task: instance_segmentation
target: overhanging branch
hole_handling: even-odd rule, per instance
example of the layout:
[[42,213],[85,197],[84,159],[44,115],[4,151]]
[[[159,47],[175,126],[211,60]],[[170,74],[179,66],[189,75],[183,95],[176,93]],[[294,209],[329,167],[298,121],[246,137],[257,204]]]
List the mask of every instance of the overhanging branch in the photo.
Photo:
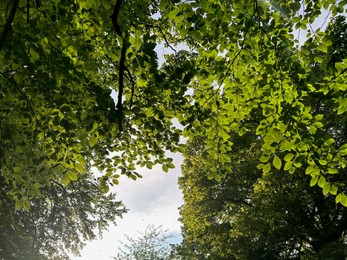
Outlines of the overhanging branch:
[[0,52],[4,44],[8,34],[10,30],[16,13],[18,6],[19,0],[14,0],[13,3],[10,13],[10,14],[7,20],[2,33],[0,40]]

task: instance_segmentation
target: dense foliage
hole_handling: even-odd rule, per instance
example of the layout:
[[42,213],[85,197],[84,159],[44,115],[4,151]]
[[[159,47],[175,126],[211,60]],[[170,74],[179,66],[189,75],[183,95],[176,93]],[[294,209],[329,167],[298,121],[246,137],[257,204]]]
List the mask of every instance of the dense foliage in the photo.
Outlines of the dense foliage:
[[[285,1],[244,1],[240,3],[231,1],[130,1],[25,1],[13,0],[1,6],[1,23],[3,27],[0,41],[1,111],[3,119],[1,123],[1,172],[5,182],[13,186],[12,197],[22,202],[37,196],[39,188],[53,179],[68,185],[92,165],[105,173],[100,186],[106,192],[111,182],[118,183],[119,174],[125,174],[133,178],[140,177],[135,171],[135,165],[151,167],[156,163],[162,163],[164,171],[173,166],[170,159],[165,159],[164,149],[177,151],[180,131],[171,123],[174,117],[185,127],[185,136],[203,136],[209,155],[207,161],[211,167],[210,178],[221,179],[221,173],[230,167],[229,153],[232,149],[231,133],[245,134],[253,127],[242,123],[260,109],[262,116],[255,133],[263,141],[261,166],[265,174],[272,168],[284,168],[291,173],[303,169],[325,192],[336,196],[336,201],[347,205],[343,182],[330,176],[343,172],[346,164],[347,144],[337,141],[337,133],[328,130],[330,117],[344,123],[345,113],[346,63],[342,56],[335,56],[324,62],[324,57],[333,45],[327,34],[319,28],[313,32],[311,25],[324,9],[330,11],[332,19],[345,10],[345,2],[328,0],[299,2]],[[161,41],[171,48],[178,43],[185,43],[195,55],[172,57],[159,69],[154,47]],[[313,77],[315,69],[311,61],[318,63],[326,62],[332,69],[320,77]],[[293,28],[308,30],[306,42],[301,47],[293,35]],[[325,114],[312,105],[312,101],[324,97],[324,106],[330,106],[329,114]],[[113,89],[116,97],[116,103],[110,95]]]
[[[45,187],[53,180],[66,185],[76,180],[93,165],[105,174],[100,183],[102,189],[107,192],[109,184],[118,183],[119,174],[125,174],[135,179],[139,176],[135,171],[135,165],[151,167],[155,163],[163,163],[164,170],[173,166],[170,159],[164,159],[164,148],[175,150],[179,137],[178,130],[172,127],[170,109],[166,109],[172,86],[165,83],[165,74],[158,72],[155,50],[155,40],[161,38],[161,22],[151,16],[159,10],[156,3],[148,5],[140,0],[136,6],[129,2],[124,2],[118,18],[119,24],[127,36],[122,37],[116,34],[110,17],[114,11],[114,1],[31,1],[10,1],[0,7],[0,24],[2,25],[0,62],[1,142],[0,164],[3,181],[12,187],[11,196],[19,201],[19,205],[27,205],[27,201],[39,195],[41,187]],[[112,89],[118,92],[117,108],[111,95]],[[123,46],[127,46],[126,51],[126,65],[122,53]],[[123,90],[118,84],[124,84]],[[122,91],[124,96],[122,100],[120,95]],[[154,86],[156,80],[161,82]]]
[[[182,169],[183,175],[180,179],[179,183],[184,195],[185,204],[180,208],[184,242],[177,248],[178,254],[184,259],[196,258],[201,259],[344,259],[347,255],[347,239],[346,235],[347,211],[341,204],[334,204],[334,198],[329,195],[333,188],[325,179],[339,183],[342,190],[346,181],[343,167],[339,167],[341,175],[326,176],[326,178],[308,176],[317,169],[311,166],[292,171],[294,154],[288,152],[282,160],[275,154],[272,159],[273,168],[268,163],[270,156],[262,154],[264,146],[263,141],[257,134],[263,118],[262,108],[258,106],[258,111],[254,109],[251,117],[242,121],[238,126],[242,127],[247,126],[250,130],[242,135],[231,133],[230,138],[234,148],[229,154],[229,168],[221,172],[221,180],[217,181],[213,178],[209,178],[211,171],[208,160],[208,149],[199,135],[192,139],[185,152],[185,162]],[[344,17],[339,16],[327,27],[326,34],[332,43],[325,54],[317,53],[314,59],[308,60],[311,70],[305,83],[320,82],[328,75],[337,71],[332,65],[346,57],[346,40],[347,26]],[[328,94],[315,93],[315,95],[305,97],[305,107],[310,107],[316,113],[327,117],[321,127],[323,131],[317,132],[317,138],[322,138],[327,133],[334,137],[336,143],[341,144],[346,141],[346,124],[345,117],[340,117],[333,113],[333,104]],[[320,165],[329,165],[329,161],[319,160]],[[323,139],[319,139],[320,147],[324,146]],[[291,176],[283,172],[287,170],[291,171]],[[293,163],[301,163],[305,157]],[[300,53],[299,49],[291,52]],[[319,149],[313,151],[319,153]]]
[[273,170],[265,174],[256,168],[258,156],[260,152],[260,141],[253,139],[250,134],[234,138],[234,147],[238,149],[229,155],[233,165],[220,182],[207,177],[210,170],[203,161],[207,154],[199,139],[189,144],[183,169],[183,177],[180,178],[179,183],[184,195],[184,204],[180,209],[182,228],[183,242],[176,249],[180,259],[344,259],[347,255],[347,209],[340,204],[334,204],[334,198],[323,195],[319,187],[310,187],[308,177],[302,172],[297,172],[289,175],[279,170]]
[[[303,249],[306,254],[322,254],[321,237],[313,234],[326,232],[319,225],[334,226],[325,239],[338,247],[344,243],[339,222],[346,220],[343,206],[347,206],[346,183],[347,150],[346,133],[347,90],[346,23],[338,14],[346,12],[346,1],[320,0],[293,1],[289,0],[268,1],[258,0],[235,1],[205,0],[187,1],[173,0],[66,0],[60,1],[30,0],[9,0],[0,5],[0,168],[1,193],[4,198],[4,209],[13,205],[18,210],[22,208],[34,215],[36,207],[42,207],[44,212],[52,209],[48,202],[53,194],[63,194],[79,187],[94,190],[95,182],[82,182],[93,166],[104,174],[98,181],[98,188],[105,193],[109,190],[109,185],[118,184],[119,175],[123,174],[135,179],[141,176],[136,170],[138,166],[151,168],[155,164],[161,164],[164,172],[173,167],[172,160],[165,157],[165,150],[176,151],[181,150],[180,139],[182,135],[195,144],[198,139],[198,157],[187,154],[188,161],[196,172],[184,177],[183,189],[194,190],[200,181],[211,187],[204,192],[225,196],[224,201],[229,201],[226,210],[217,202],[215,211],[209,212],[202,223],[226,224],[226,228],[216,233],[243,245],[244,241],[263,242],[249,231],[254,229],[253,222],[245,222],[242,216],[232,214],[236,208],[254,217],[263,227],[280,229],[277,222],[291,216],[291,200],[285,206],[274,193],[282,194],[293,193],[302,203],[298,205],[307,218],[307,230],[305,236],[288,232],[293,250],[286,249],[276,238],[276,246],[269,240],[267,245],[261,244],[254,250],[278,250],[270,255],[298,254]],[[159,67],[155,48],[161,42],[174,53],[166,57],[163,65]],[[216,239],[209,244],[219,256],[228,255]],[[230,236],[228,229],[232,222],[237,222],[239,231]],[[301,44],[296,37],[298,31],[306,32],[306,42]],[[194,226],[197,220],[188,216],[184,223],[189,228]],[[174,47],[183,43],[190,51],[177,52]],[[174,125],[175,118],[184,128],[183,132]],[[316,30],[311,25],[319,20],[322,26]],[[249,160],[246,165],[242,161],[246,155]],[[273,213],[276,221],[268,223]],[[245,255],[235,249],[232,254]],[[27,216],[21,211],[13,215]],[[199,190],[190,195],[198,197]],[[325,31],[323,24],[330,24]],[[260,202],[269,200],[265,206]]]
[[22,209],[15,211],[14,201],[7,197],[7,193],[10,187],[1,187],[0,192],[0,259],[70,259],[69,255],[78,255],[81,249],[84,245],[84,241],[96,238],[95,232],[98,232],[100,236],[110,223],[116,224],[117,219],[127,212],[121,202],[115,200],[115,195],[109,195],[105,196],[99,188],[98,181],[89,173],[67,187],[60,185],[53,185],[49,188],[43,189],[40,198],[33,199],[31,202],[31,208],[29,212]]

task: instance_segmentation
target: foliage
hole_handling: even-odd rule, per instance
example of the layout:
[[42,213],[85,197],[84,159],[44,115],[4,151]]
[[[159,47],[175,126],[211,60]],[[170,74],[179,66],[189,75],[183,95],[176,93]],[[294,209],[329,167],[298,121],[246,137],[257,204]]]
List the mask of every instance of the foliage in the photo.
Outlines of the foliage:
[[116,218],[121,216],[127,212],[121,202],[115,200],[115,195],[109,195],[105,196],[100,190],[98,186],[98,181],[92,177],[89,173],[70,185],[66,188],[59,185],[52,185],[52,187],[43,189],[41,197],[30,201],[31,207],[30,212],[23,210],[15,210],[14,206],[15,202],[7,195],[9,188],[8,186],[2,186],[0,190],[0,259],[69,259],[68,253],[78,255],[80,250],[84,245],[84,241],[96,238],[95,232],[98,231],[100,236],[102,232],[108,227],[109,223],[116,223]]
[[[155,41],[162,37],[161,28],[166,23],[151,17],[159,10],[156,1],[149,5],[141,1],[134,5],[128,1],[122,4],[117,23],[127,35],[126,39],[114,33],[114,27],[110,17],[114,10],[114,1],[67,1],[10,1],[0,7],[0,24],[4,25],[0,43],[0,87],[1,117],[0,134],[1,150],[0,157],[1,175],[5,184],[12,188],[8,190],[19,206],[28,205],[27,201],[39,196],[43,188],[47,187],[53,180],[66,186],[78,179],[93,166],[104,173],[104,177],[100,179],[100,187],[104,192],[108,191],[110,185],[117,184],[119,175],[124,174],[134,179],[141,176],[135,172],[135,165],[150,167],[159,162],[167,169],[173,167],[172,160],[164,157],[165,149],[176,150],[180,131],[172,126],[170,108],[166,109],[168,105],[172,87],[164,82],[165,74],[159,72],[157,66],[157,57],[154,51]],[[119,83],[121,77],[124,85],[122,104],[117,107],[110,93],[121,93]],[[129,45],[126,51],[126,62],[121,62],[122,42]]]
[[[347,241],[346,232],[347,210],[340,204],[334,204],[335,198],[328,193],[335,195],[338,188],[329,183],[339,183],[342,190],[346,181],[344,167],[338,167],[341,174],[318,176],[316,167],[311,165],[307,167],[299,167],[306,158],[296,158],[292,149],[282,159],[279,154],[264,154],[264,142],[272,142],[272,139],[263,138],[258,134],[259,126],[268,127],[262,123],[264,119],[264,105],[253,109],[251,116],[242,120],[237,126],[249,128],[244,134],[239,135],[233,132],[228,133],[234,149],[228,153],[228,169],[223,169],[218,172],[219,180],[214,177],[209,158],[209,148],[199,133],[189,142],[185,155],[186,159],[182,168],[183,176],[179,181],[184,197],[185,204],[181,208],[181,220],[183,224],[183,243],[177,247],[178,254],[184,259],[196,258],[201,259],[344,259],[347,255]],[[302,100],[323,123],[320,130],[313,124],[306,131],[315,133],[319,148],[312,151],[319,154],[324,147],[324,135],[329,134],[338,145],[346,141],[345,117],[339,117],[333,110],[334,105],[329,94],[316,93],[312,95],[308,95]],[[311,70],[305,83],[322,82],[329,73],[335,73],[336,69],[329,67],[332,60],[343,59],[346,29],[345,18],[337,17],[335,21],[328,26],[327,33],[335,49],[329,48],[327,54],[312,50],[315,54],[314,59],[307,60]],[[333,164],[328,159],[319,161],[320,165],[329,167]],[[288,136],[287,131],[292,129],[287,129],[281,134]],[[278,128],[278,136],[283,128]],[[224,93],[220,98],[225,101]],[[293,172],[293,165],[298,168]],[[291,174],[283,174],[289,170]],[[300,50],[290,50],[294,53]],[[315,177],[311,178],[312,173]]]
[[117,249],[120,251],[114,259],[125,260],[138,260],[142,259],[151,260],[164,260],[169,259],[171,250],[167,240],[173,236],[165,234],[168,231],[162,231],[161,227],[154,227],[153,225],[149,225],[146,229],[144,233],[140,233],[139,237],[135,239],[128,236],[126,236],[128,242],[122,242],[123,246]]
[[[192,85],[191,106],[179,118],[185,127],[185,133],[187,137],[202,136],[208,152],[207,164],[210,169],[210,177],[218,180],[222,178],[221,173],[228,171],[231,165],[228,153],[233,150],[231,134],[236,133],[242,135],[253,130],[253,125],[242,124],[252,118],[253,114],[261,112],[255,135],[262,140],[262,160],[259,166],[265,174],[272,169],[284,169],[291,174],[302,169],[313,179],[312,183],[317,184],[326,192],[336,196],[336,202],[346,206],[345,183],[334,176],[343,173],[346,165],[345,152],[346,147],[345,140],[337,138],[336,133],[330,131],[331,118],[341,123],[345,122],[346,56],[334,62],[335,70],[329,71],[319,79],[312,77],[316,69],[312,64],[313,60],[319,63],[332,44],[328,31],[324,33],[318,29],[309,33],[307,41],[299,48],[299,44],[293,35],[293,28],[307,29],[321,13],[322,8],[331,10],[333,18],[345,10],[345,3],[332,1],[305,1],[305,7],[291,1],[276,1],[276,5],[263,1],[245,1],[241,3],[230,1],[196,1],[170,5],[166,1],[164,14],[175,21],[176,33],[182,36],[198,55],[195,64],[195,76]],[[322,113],[317,104],[331,107]]]
[[[244,134],[252,129],[242,122],[250,119],[255,112],[261,110],[262,117],[255,133],[263,142],[261,149],[263,161],[259,166],[265,174],[273,168],[290,172],[304,172],[327,193],[336,196],[336,202],[346,206],[345,183],[334,176],[341,175],[346,165],[347,143],[343,140],[337,141],[336,133],[329,131],[329,117],[344,123],[346,111],[346,57],[334,58],[326,62],[323,58],[334,46],[332,35],[319,29],[312,31],[311,24],[316,21],[324,9],[331,12],[333,20],[346,11],[345,1],[319,0],[307,0],[304,5],[289,0],[271,1],[212,1],[208,0],[186,1],[142,1],[136,0],[26,1],[12,0],[0,7],[0,22],[3,26],[0,41],[0,52],[1,148],[1,175],[12,188],[11,195],[23,206],[24,202],[38,196],[40,188],[55,180],[66,185],[75,180],[93,165],[105,174],[100,180],[100,188],[106,192],[113,183],[117,184],[119,175],[124,174],[135,179],[141,176],[135,171],[136,165],[150,168],[159,162],[166,171],[172,166],[172,160],[165,157],[165,150],[178,151],[181,131],[174,126],[172,119],[177,118],[184,127],[185,137],[202,136],[207,150],[211,178],[221,180],[221,173],[230,168],[229,153],[232,149],[231,133]],[[168,67],[158,68],[157,56],[154,49],[160,41],[173,50],[174,44],[185,43],[195,54],[168,59]],[[304,30],[309,29],[306,42],[300,47],[293,35],[293,28]],[[314,77],[316,69],[312,61],[334,67],[320,77]],[[322,114],[312,101],[324,98],[322,105],[332,107],[327,114]],[[114,91],[116,103],[110,95]]]
[[335,204],[333,197],[324,196],[319,187],[310,187],[308,177],[299,172],[289,175],[274,169],[265,174],[256,167],[260,144],[260,140],[255,139],[250,134],[234,138],[235,151],[230,156],[232,166],[220,182],[208,178],[210,169],[206,167],[205,160],[207,153],[199,138],[190,143],[186,152],[186,159],[182,168],[183,174],[178,183],[184,194],[184,204],[180,209],[182,226],[183,243],[175,248],[181,259],[344,259],[347,255],[347,241],[346,232],[347,210],[340,204]]

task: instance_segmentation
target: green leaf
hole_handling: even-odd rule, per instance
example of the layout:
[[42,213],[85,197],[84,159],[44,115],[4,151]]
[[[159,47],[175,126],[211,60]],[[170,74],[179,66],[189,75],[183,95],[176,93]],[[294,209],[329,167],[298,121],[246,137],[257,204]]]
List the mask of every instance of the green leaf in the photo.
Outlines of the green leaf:
[[292,167],[289,169],[289,173],[292,174],[295,172],[296,168],[295,167]]
[[338,71],[342,71],[343,70],[346,68],[347,68],[347,62],[346,64],[342,63],[338,62],[340,63],[335,63],[335,67]]
[[316,122],[312,124],[314,125],[312,126],[315,126],[317,128],[322,128],[323,126],[324,125],[320,122]]
[[268,162],[268,161],[270,158],[270,156],[268,155],[262,155],[259,160],[260,162],[264,163]]
[[31,48],[29,53],[30,59],[31,62],[34,63],[40,58],[40,55],[32,48]]
[[292,160],[294,156],[294,154],[292,153],[287,153],[284,158],[285,162],[286,160],[287,162]]
[[341,193],[337,195],[335,199],[336,204],[340,203],[342,195],[342,193]]
[[327,161],[323,160],[319,160],[318,162],[322,165],[326,165],[327,163]]
[[262,164],[259,164],[255,167],[260,170],[261,169],[263,169],[264,165],[265,164],[260,163]]
[[23,209],[28,212],[30,211],[30,203],[28,199],[23,199]]
[[68,186],[70,182],[70,178],[69,173],[65,173],[62,177],[62,179],[61,180],[64,186]]
[[78,180],[78,174],[75,172],[70,171],[68,174],[69,174],[69,179],[74,181]]
[[98,134],[95,133],[91,135],[89,141],[89,145],[92,147],[94,147],[98,141],[99,137]]
[[326,182],[323,188],[323,194],[326,195],[330,192],[330,191],[331,186],[330,183]]
[[84,172],[84,168],[82,164],[75,164],[75,168],[79,173],[83,174]]
[[173,169],[175,168],[175,165],[173,163],[169,163],[167,164],[168,168]]
[[312,173],[315,167],[314,165],[311,165],[307,167],[305,171],[305,175],[306,174],[308,175]]
[[323,188],[326,182],[326,180],[324,176],[320,176],[318,183],[318,186],[322,188]]
[[109,192],[109,186],[105,185],[107,186],[102,186],[101,189],[103,193],[105,193]]
[[167,173],[168,172],[168,168],[167,164],[163,164],[162,167],[163,171]]
[[264,174],[268,173],[271,169],[271,165],[272,164],[268,163],[266,164],[265,164],[263,168],[263,172]]
[[330,192],[330,194],[335,195],[337,194],[338,188],[336,185],[331,185]]
[[331,174],[336,174],[340,172],[335,168],[328,168],[328,173]]
[[344,156],[346,156],[347,154],[347,144],[345,144],[341,146],[339,150],[339,155]]
[[312,188],[315,184],[316,186],[316,184],[318,180],[319,176],[315,176],[311,178],[310,185]]
[[281,159],[277,156],[275,154],[273,161],[273,165],[274,165],[276,169],[280,170],[282,165]]
[[292,161],[288,161],[285,163],[284,170],[286,171],[290,169],[292,167],[293,163]]
[[341,195],[341,199],[340,203],[345,207],[347,207],[347,196],[345,194],[342,193],[338,195]]
[[16,200],[15,203],[15,210],[17,211],[18,210],[22,207],[23,203],[21,199],[20,200]]

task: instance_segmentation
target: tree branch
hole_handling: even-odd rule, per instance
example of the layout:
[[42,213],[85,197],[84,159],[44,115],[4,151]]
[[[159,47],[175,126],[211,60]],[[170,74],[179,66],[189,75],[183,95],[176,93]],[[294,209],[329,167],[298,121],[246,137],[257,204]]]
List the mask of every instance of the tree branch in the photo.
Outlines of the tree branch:
[[9,31],[10,31],[11,27],[12,24],[16,13],[19,1],[20,0],[14,0],[13,3],[10,13],[10,15],[8,19],[7,20],[2,33],[0,40],[0,52],[6,39]]
[[114,7],[114,11],[112,15],[111,14],[112,22],[112,23],[116,32],[118,36],[122,37],[122,33],[120,27],[118,23],[118,17],[120,9],[122,2],[122,0],[117,0],[115,5]]
[[127,43],[125,39],[123,39],[122,47],[121,51],[121,55],[119,65],[119,84],[118,99],[116,107],[116,109],[118,113],[118,123],[120,130],[121,132],[122,130],[122,121],[123,117],[122,104],[122,99],[124,87],[124,78],[125,64],[127,45]]

